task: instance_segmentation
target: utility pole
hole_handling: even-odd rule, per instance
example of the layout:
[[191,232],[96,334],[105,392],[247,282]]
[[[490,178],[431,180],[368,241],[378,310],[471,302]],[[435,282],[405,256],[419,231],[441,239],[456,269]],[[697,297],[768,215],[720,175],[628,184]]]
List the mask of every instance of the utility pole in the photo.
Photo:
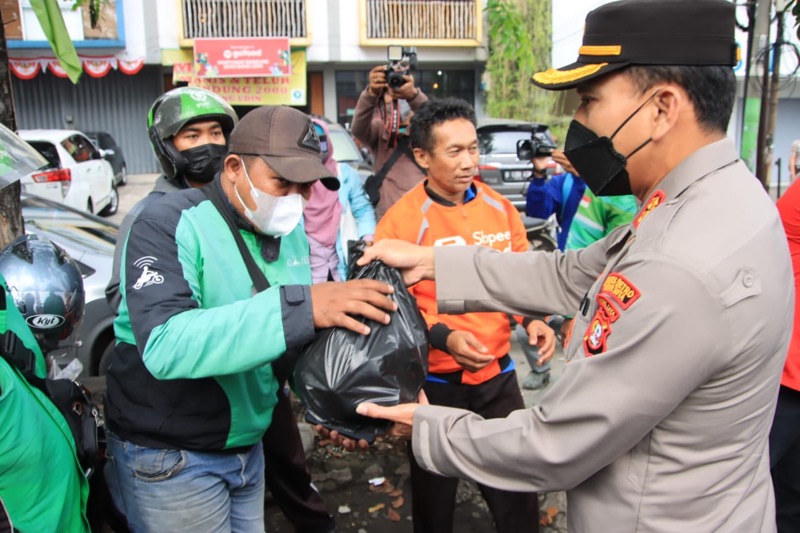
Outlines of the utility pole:
[[767,124],[765,134],[765,150],[763,174],[763,182],[769,191],[770,179],[770,174],[772,166],[772,157],[774,153],[774,134],[776,127],[779,96],[781,57],[781,50],[784,43],[783,37],[786,6],[782,6],[780,1],[776,0],[776,37],[772,57],[772,74],[770,82],[770,86],[768,104]]
[[754,143],[750,143],[746,146],[743,139],[748,118],[747,112],[748,110],[751,66],[755,58],[753,53],[754,41],[756,10],[756,0],[746,0],[745,7],[746,7],[747,25],[743,26],[737,22],[737,26],[746,31],[747,37],[746,48],[744,52],[744,69],[742,105],[740,111],[740,118],[736,141],[741,150],[741,155],[752,171],[754,167],[752,163],[752,153],[754,150]]
[[[772,0],[758,0],[756,11],[755,31],[754,35],[755,45],[753,50],[754,60],[750,66],[756,71],[751,73],[751,78],[756,79],[761,78],[761,86],[758,97],[749,98],[748,106],[757,105],[757,122],[753,122],[752,110],[748,110],[751,118],[746,125],[751,135],[756,123],[757,125],[757,134],[756,138],[753,169],[757,177],[766,188],[769,169],[767,165],[767,151],[766,138],[768,114],[767,98],[769,85],[769,70],[770,24]],[[758,72],[758,67],[761,67],[761,72]]]
[[[21,188],[19,181],[0,189],[0,249],[4,248],[16,238],[24,234],[24,224],[21,212],[20,192]],[[0,11],[0,123],[13,131],[16,131],[16,119],[14,109],[10,72],[5,34],[5,25]]]

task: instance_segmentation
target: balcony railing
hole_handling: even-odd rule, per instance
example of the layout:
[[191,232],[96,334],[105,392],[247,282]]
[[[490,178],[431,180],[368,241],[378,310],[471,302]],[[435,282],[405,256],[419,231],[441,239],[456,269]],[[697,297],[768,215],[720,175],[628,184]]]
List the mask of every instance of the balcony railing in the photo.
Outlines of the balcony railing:
[[251,37],[289,37],[293,45],[309,45],[306,0],[180,0],[183,22],[183,42],[198,38]]
[[361,0],[362,24],[361,45],[403,44],[431,46],[479,46],[481,39],[481,0]]

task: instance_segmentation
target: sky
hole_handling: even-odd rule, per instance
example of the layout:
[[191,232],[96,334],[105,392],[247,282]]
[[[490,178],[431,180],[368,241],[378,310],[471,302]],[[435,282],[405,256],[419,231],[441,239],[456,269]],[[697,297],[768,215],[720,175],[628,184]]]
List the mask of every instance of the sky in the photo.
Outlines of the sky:
[[607,2],[609,0],[553,0],[552,4],[553,26],[553,66],[558,67],[573,63],[577,58],[582,39],[585,18],[589,11]]
[[[556,68],[570,64],[576,60],[581,43],[585,19],[588,12],[608,2],[610,0],[552,0],[553,28],[553,38],[552,65]],[[785,50],[781,64],[781,71],[786,74],[798,67],[800,59]],[[786,21],[785,37],[795,44],[799,44],[795,31],[795,21],[793,16],[789,15]],[[736,38],[743,50],[746,48],[747,40],[745,33],[737,29]],[[746,23],[746,17],[743,9],[739,8],[737,13],[738,18],[741,23]],[[737,75],[743,75],[741,67],[736,69]],[[775,40],[774,28],[770,39]]]

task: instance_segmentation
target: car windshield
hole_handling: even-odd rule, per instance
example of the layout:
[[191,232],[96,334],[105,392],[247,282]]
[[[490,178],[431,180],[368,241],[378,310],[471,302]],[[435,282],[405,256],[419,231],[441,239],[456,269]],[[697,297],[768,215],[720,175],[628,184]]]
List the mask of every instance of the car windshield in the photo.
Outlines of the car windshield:
[[531,133],[522,131],[503,131],[481,132],[479,130],[478,135],[480,147],[480,152],[485,155],[497,153],[510,154],[516,154],[517,140],[530,139]]
[[85,247],[99,253],[112,254],[117,238],[117,228],[113,226],[67,209],[61,209],[49,203],[26,196],[21,200],[23,218],[28,229],[37,233],[55,235],[75,244],[79,243]]
[[52,143],[41,141],[28,141],[28,143],[42,155],[48,162],[48,168],[60,168],[60,161],[56,147]]
[[329,137],[334,149],[334,158],[340,162],[349,162],[353,161],[360,162],[361,158],[360,154],[354,142],[346,131],[331,129],[329,132]]

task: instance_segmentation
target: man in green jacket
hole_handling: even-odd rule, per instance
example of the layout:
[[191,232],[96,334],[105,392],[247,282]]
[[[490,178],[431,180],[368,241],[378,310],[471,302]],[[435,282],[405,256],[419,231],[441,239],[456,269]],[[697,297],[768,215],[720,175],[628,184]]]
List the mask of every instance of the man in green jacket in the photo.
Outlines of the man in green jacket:
[[[352,314],[387,324],[395,305],[388,297],[392,287],[372,280],[311,285],[308,242],[299,223],[313,183],[318,180],[334,191],[339,184],[321,163],[319,140],[308,116],[288,107],[262,107],[248,113],[233,130],[223,170],[206,189],[188,189],[165,195],[146,206],[131,226],[122,260],[120,290],[123,297],[115,324],[117,343],[108,374],[106,406],[109,460],[106,469],[115,504],[126,516],[133,531],[263,531],[264,463],[261,439],[270,424],[279,386],[271,363],[283,361],[313,338],[316,328],[341,326],[366,335],[370,330]],[[258,293],[226,219],[235,227],[253,261],[271,287]],[[221,198],[219,210],[208,197],[216,193]]]
[[[52,402],[42,391],[30,384],[10,358],[10,354],[4,354],[0,358],[0,531],[15,529],[24,532],[53,531],[86,532],[90,530],[86,514],[89,485],[77,457],[74,439],[65,419]],[[46,377],[45,360],[37,342],[9,293],[4,278],[0,275],[0,335],[15,335],[34,358],[33,373],[38,378]]]

